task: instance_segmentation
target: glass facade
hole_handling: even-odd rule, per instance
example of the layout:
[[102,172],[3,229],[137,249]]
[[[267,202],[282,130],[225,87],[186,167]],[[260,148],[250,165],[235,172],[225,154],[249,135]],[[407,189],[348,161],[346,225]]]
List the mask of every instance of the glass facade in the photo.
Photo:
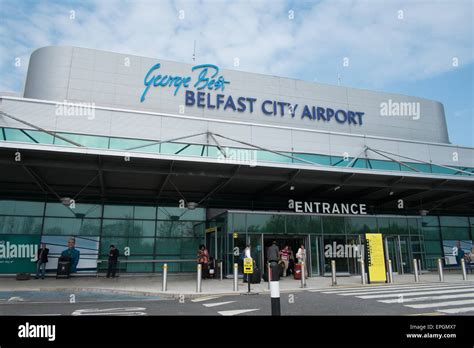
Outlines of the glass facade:
[[[189,262],[169,263],[169,272],[195,271],[195,262],[198,246],[204,242],[205,212],[203,208],[188,210],[171,207],[106,204],[90,204],[76,203],[73,208],[54,202],[41,202],[6,200],[0,200],[0,234],[7,235],[68,236],[79,236],[100,237],[99,250],[99,259],[107,259],[110,244],[114,244],[121,252],[120,260],[146,261],[151,260],[190,260]],[[150,262],[123,262],[120,267],[122,272],[156,272],[161,271],[162,264]],[[129,254],[124,254],[127,249]]]
[[[291,163],[303,165],[318,165],[370,169],[394,171],[401,171],[431,173],[450,175],[474,176],[474,168],[449,166],[453,169],[443,167],[433,164],[414,162],[403,162],[406,166],[394,161],[368,159],[334,156],[293,152],[283,152],[275,153],[269,151],[229,147],[227,152],[243,155],[246,158],[238,158],[247,161],[285,163]],[[157,141],[137,139],[111,137],[66,133],[57,133],[62,137],[87,147],[101,149],[125,150],[133,152],[140,152],[147,153],[215,158],[222,156],[217,146],[195,144],[166,142],[157,144]],[[5,141],[60,145],[65,146],[76,146],[68,142],[43,132],[38,131],[8,128],[0,128],[0,141]]]

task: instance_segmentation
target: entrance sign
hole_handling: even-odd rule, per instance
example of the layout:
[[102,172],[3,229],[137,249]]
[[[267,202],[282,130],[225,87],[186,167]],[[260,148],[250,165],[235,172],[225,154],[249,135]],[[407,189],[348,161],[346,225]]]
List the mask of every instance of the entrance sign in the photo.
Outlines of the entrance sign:
[[369,281],[378,282],[386,282],[386,272],[384,250],[382,238],[382,234],[378,233],[367,233],[365,234],[367,246],[367,255],[368,273]]
[[295,201],[291,199],[288,202],[288,207],[298,213],[311,213],[334,214],[363,215],[367,214],[366,204],[356,203],[339,203],[317,202]]
[[243,262],[244,270],[244,274],[252,274],[253,272],[253,262],[252,258],[244,258],[244,264]]

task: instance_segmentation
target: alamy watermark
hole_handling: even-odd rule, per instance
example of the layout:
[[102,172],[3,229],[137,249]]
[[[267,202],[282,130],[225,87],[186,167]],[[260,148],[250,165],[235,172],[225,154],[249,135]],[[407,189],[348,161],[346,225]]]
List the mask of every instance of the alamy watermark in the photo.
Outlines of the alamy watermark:
[[67,102],[65,99],[63,103],[56,103],[55,112],[56,116],[79,116],[77,117],[85,116],[89,120],[93,120],[95,117],[95,103],[78,102],[74,103]]
[[257,164],[257,151],[248,149],[239,149],[224,147],[219,152],[217,157],[218,161],[231,163],[236,164],[248,165],[254,168]]
[[339,244],[335,241],[331,244],[324,244],[324,256],[327,258],[364,258],[364,245],[358,244]]
[[380,115],[386,117],[410,117],[414,120],[419,120],[421,115],[420,114],[420,102],[395,102],[390,99],[386,102],[382,102],[380,105]]

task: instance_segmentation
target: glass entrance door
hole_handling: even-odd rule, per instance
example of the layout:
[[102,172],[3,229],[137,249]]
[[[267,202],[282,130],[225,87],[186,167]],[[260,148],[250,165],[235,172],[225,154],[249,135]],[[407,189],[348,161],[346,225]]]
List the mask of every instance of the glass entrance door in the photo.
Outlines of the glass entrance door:
[[392,264],[392,269],[394,273],[403,274],[411,272],[411,254],[410,241],[408,236],[389,236],[385,237],[385,244],[387,264],[389,259],[391,260]]

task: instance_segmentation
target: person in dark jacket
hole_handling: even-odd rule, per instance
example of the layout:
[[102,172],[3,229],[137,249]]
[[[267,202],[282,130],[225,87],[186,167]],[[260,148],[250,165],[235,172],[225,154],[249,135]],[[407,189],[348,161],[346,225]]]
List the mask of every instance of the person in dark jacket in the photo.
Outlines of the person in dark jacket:
[[108,259],[108,265],[107,278],[111,278],[110,277],[111,274],[113,279],[115,276],[118,259],[119,255],[119,251],[116,249],[114,245],[110,245],[110,249]]
[[37,252],[37,264],[35,280],[39,278],[40,271],[41,269],[41,278],[44,279],[45,275],[46,264],[48,261],[48,257],[49,249],[47,248],[45,243],[41,243],[39,248]]

